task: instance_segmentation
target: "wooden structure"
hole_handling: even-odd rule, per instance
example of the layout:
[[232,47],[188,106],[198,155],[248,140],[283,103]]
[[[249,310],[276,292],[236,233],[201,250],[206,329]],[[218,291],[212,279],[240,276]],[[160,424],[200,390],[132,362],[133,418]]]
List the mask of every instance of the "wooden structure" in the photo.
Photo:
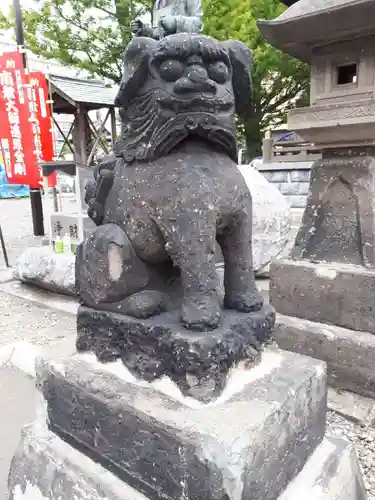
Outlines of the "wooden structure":
[[[55,213],[51,213],[50,243],[55,239],[54,224],[60,227],[75,227],[79,230],[73,239],[76,244],[83,240],[84,236],[87,217],[86,212],[86,206],[83,200],[84,187],[87,181],[93,177],[93,172],[90,167],[95,163],[95,154],[100,148],[106,156],[114,146],[116,139],[116,118],[114,102],[117,90],[106,86],[102,82],[50,75],[49,80],[53,105],[53,119],[55,127],[63,139],[63,144],[56,159],[43,167],[44,175],[48,175],[55,171],[60,171],[76,178],[76,189],[77,213],[71,214],[58,212],[55,203]],[[65,132],[57,119],[57,115],[69,115],[73,117],[69,130]],[[91,111],[105,110],[99,127],[90,116]],[[60,161],[66,146],[73,155],[73,163]],[[108,121],[110,130],[111,144],[108,143]]]
[[313,162],[321,158],[321,150],[315,145],[306,141],[296,133],[283,131],[276,131],[267,134],[262,143],[263,160],[263,164],[291,162]]
[[[50,75],[49,79],[53,103],[54,124],[64,140],[59,156],[60,158],[65,146],[69,148],[75,161],[86,166],[92,166],[95,153],[100,147],[107,155],[111,151],[107,141],[107,124],[110,120],[110,131],[113,146],[116,139],[116,119],[114,101],[117,91],[95,80],[86,80]],[[68,133],[64,132],[56,118],[56,114],[72,115],[74,118]],[[101,109],[107,110],[103,120],[98,127],[90,117],[89,112]]]

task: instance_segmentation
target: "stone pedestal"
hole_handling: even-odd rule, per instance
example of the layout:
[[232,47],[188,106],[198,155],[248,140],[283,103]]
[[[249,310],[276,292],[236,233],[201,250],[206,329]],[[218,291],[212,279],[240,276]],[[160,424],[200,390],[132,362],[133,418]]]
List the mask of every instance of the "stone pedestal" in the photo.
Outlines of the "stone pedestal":
[[342,148],[336,151],[325,151],[322,159],[314,164],[311,177],[310,193],[300,229],[289,259],[276,261],[271,265],[270,300],[279,315],[274,335],[281,348],[313,356],[327,362],[330,383],[338,388],[351,390],[375,398],[375,366],[374,360],[375,330],[375,265],[374,238],[375,218],[373,202],[375,195],[374,148],[357,148]]
[[178,311],[171,311],[146,319],[139,319],[121,314],[97,310],[82,306],[78,309],[77,322],[77,336],[76,347],[79,352],[94,352],[99,361],[113,361],[119,358],[134,375],[150,382],[163,376],[168,376],[176,383],[183,393],[204,402],[209,402],[219,396],[225,385],[228,372],[232,366],[245,359],[250,366],[259,362],[263,344],[272,342],[272,331],[275,321],[275,310],[266,304],[261,310],[246,314],[239,314],[235,311],[223,310],[221,324],[215,331],[192,332],[184,328],[179,321]]
[[12,463],[9,479],[10,500],[34,497],[46,500],[68,499],[117,500],[131,497],[135,500],[165,498],[173,499],[290,500],[305,497],[320,499],[362,500],[366,498],[354,454],[348,444],[340,440],[324,439],[326,404],[326,376],[324,363],[268,347],[258,366],[249,370],[244,362],[231,372],[226,388],[216,402],[205,404],[183,396],[175,384],[165,378],[149,383],[135,379],[120,361],[104,364],[98,363],[94,355],[79,355],[61,363],[39,362],[37,382],[43,396],[43,412],[39,421],[25,429]]
[[275,262],[272,268],[270,287],[270,299],[277,312],[285,315],[294,316],[309,320],[338,326],[354,330],[365,331],[375,334],[375,310],[374,306],[375,288],[375,271],[358,266],[332,262],[310,262],[306,260],[295,261],[286,259]]

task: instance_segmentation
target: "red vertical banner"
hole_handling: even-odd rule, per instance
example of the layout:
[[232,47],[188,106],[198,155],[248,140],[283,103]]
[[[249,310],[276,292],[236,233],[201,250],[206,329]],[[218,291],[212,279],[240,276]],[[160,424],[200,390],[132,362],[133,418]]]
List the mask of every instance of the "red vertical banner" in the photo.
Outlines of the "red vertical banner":
[[[14,155],[13,142],[11,136],[11,131],[7,113],[6,108],[6,102],[3,97],[3,93],[0,91],[0,151],[2,155],[6,177],[9,183],[17,183],[13,181],[14,176],[13,175],[14,170],[12,167],[12,162]],[[0,90],[1,88],[1,80],[0,82]]]
[[[49,89],[47,80],[44,74],[39,72],[32,72],[27,75],[27,81],[30,87],[28,87],[29,97],[29,101],[32,102],[36,116],[36,120],[32,121],[34,137],[38,136],[37,142],[40,161],[49,162],[54,160],[54,146],[51,111],[49,100]],[[48,177],[48,183],[49,187],[56,187],[56,175],[55,173]]]
[[[24,151],[24,147],[21,136],[21,116],[20,107],[23,100],[23,88],[20,94],[17,84],[16,70],[19,72],[22,67],[22,56],[17,52],[6,55],[0,56],[0,95],[2,107],[1,118],[4,122],[1,126],[1,142],[6,171],[7,179],[9,183],[18,184],[27,184],[26,164]],[[20,57],[20,62],[17,58]]]
[[[6,156],[7,138],[9,143],[9,162],[7,168],[7,178],[9,183],[18,184],[27,184],[37,189],[43,185],[41,170],[36,163],[40,160],[37,141],[33,133],[33,122],[36,114],[34,104],[29,101],[30,87],[26,85],[26,77],[23,65],[22,55],[19,51],[3,54],[0,58],[0,95],[5,112],[4,117],[8,122],[8,137],[2,137],[2,148],[4,157]],[[4,133],[7,126],[4,125]]]

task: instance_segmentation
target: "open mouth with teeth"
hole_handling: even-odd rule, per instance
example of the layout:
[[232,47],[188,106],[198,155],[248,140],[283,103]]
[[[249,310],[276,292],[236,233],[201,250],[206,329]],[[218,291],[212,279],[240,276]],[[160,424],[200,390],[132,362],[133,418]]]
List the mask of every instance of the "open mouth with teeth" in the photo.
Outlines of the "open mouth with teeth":
[[208,100],[205,95],[183,98],[176,98],[170,95],[163,96],[158,99],[160,106],[176,113],[183,112],[202,112],[214,114],[218,112],[228,112],[232,110],[234,105],[232,96],[228,94],[228,95],[220,99],[215,96]]

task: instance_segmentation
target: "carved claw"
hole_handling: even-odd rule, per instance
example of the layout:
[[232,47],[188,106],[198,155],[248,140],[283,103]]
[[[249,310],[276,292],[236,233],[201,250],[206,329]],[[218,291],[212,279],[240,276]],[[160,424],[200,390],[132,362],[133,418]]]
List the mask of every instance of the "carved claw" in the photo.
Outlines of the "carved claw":
[[220,307],[217,298],[209,297],[204,297],[197,300],[186,300],[182,306],[181,317],[181,321],[184,326],[190,330],[202,331],[205,330],[212,330],[218,327],[220,323],[221,315]]
[[121,312],[137,318],[148,318],[160,314],[166,310],[166,298],[163,293],[155,290],[145,290],[134,294],[123,301],[121,307]]
[[224,299],[224,306],[229,309],[238,310],[236,311],[248,313],[257,311],[261,309],[263,305],[263,298],[257,289],[253,289],[245,293],[235,293],[227,294]]

